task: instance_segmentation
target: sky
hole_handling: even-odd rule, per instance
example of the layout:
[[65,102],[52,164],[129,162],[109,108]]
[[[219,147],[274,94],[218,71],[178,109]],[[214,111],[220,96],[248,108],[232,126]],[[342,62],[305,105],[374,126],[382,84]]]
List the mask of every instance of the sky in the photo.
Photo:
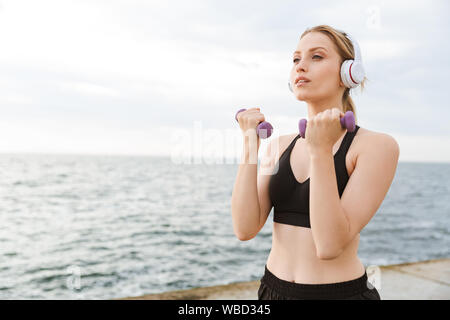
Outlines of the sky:
[[[234,118],[236,111],[242,108],[260,107],[265,117],[274,127],[273,136],[296,133],[299,118],[307,118],[307,103],[295,99],[288,89],[287,81],[292,62],[292,54],[303,31],[316,25],[326,24],[349,33],[359,42],[368,81],[363,92],[357,89],[352,92],[359,127],[393,136],[400,146],[400,161],[450,162],[450,96],[447,77],[450,72],[449,1],[216,1],[64,0],[50,1],[0,0],[0,153],[102,154],[107,155],[151,155],[170,156],[174,159],[189,158],[207,164],[212,159],[239,158],[242,146],[242,133]],[[270,138],[262,141],[262,149],[266,147]]]

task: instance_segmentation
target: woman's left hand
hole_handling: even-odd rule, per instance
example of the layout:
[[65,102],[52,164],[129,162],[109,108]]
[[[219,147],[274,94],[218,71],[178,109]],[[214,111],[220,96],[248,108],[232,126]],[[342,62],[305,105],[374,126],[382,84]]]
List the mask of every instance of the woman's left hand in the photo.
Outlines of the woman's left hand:
[[342,135],[347,130],[341,127],[340,118],[344,116],[343,112],[337,108],[332,108],[319,113],[311,119],[307,121],[305,136],[310,156],[317,155],[325,152],[331,152],[334,145]]

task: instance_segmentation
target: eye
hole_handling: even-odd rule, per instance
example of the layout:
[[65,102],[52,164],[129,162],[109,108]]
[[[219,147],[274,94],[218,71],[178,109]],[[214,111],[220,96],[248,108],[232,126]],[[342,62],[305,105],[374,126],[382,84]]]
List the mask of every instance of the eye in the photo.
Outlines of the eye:
[[[322,59],[322,57],[318,55],[314,55],[313,58],[318,57],[316,58]],[[294,60],[293,58],[293,63],[296,63],[297,60],[301,60],[299,58],[295,58]]]

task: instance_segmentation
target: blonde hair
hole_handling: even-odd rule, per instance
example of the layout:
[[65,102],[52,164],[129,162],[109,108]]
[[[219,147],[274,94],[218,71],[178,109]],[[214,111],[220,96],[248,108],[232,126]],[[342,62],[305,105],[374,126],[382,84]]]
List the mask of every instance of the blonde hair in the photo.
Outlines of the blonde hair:
[[[334,43],[338,53],[341,58],[340,66],[344,60],[354,59],[355,55],[353,46],[350,40],[346,37],[347,34],[327,25],[319,25],[314,27],[306,29],[301,36],[300,39],[310,32],[320,32],[324,34]],[[355,124],[357,120],[355,109],[355,105],[350,95],[350,88],[346,88],[342,96],[343,112],[352,111],[355,117]],[[364,78],[360,85],[361,89],[361,93],[363,91],[365,82],[369,80],[365,77]],[[340,69],[339,72],[340,75]]]

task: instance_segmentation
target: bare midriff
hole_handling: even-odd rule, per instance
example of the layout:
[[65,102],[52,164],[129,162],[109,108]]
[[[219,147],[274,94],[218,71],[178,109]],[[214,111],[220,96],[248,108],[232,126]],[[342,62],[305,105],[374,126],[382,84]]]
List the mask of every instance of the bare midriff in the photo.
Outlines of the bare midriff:
[[365,268],[363,264],[359,259],[357,255],[360,235],[358,234],[350,242],[339,256],[333,259],[325,260],[317,258],[316,248],[312,236],[312,230],[308,228],[289,225],[273,222],[273,229],[272,248],[266,263],[268,270],[280,279],[291,282],[307,284],[319,284],[343,282],[356,279],[362,276],[365,272]]

